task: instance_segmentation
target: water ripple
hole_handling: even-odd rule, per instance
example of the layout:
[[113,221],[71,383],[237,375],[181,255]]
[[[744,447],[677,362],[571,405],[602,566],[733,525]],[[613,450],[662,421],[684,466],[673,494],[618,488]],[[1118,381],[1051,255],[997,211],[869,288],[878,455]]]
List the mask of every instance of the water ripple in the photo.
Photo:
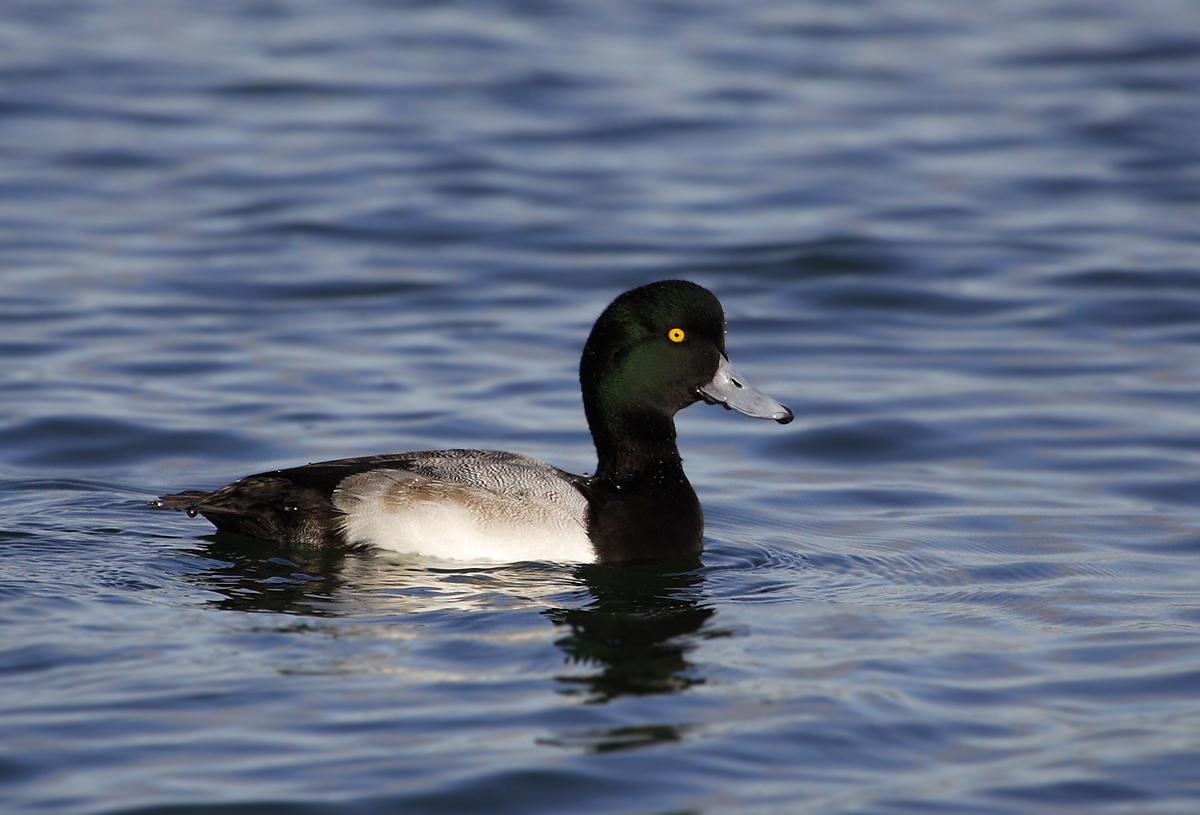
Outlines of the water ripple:
[[[1200,19],[1191,0],[1022,0],[1001,4],[648,3],[523,0],[491,4],[228,2],[205,5],[133,1],[98,10],[59,2],[10,3],[0,33],[0,561],[0,742],[20,748],[0,757],[5,812],[348,812],[402,811],[847,813],[1191,812],[1196,809],[1197,636],[1200,286],[1198,163]],[[797,411],[786,428],[698,405],[679,414],[680,445],[707,516],[704,556],[652,567],[473,566],[360,552],[335,554],[218,536],[201,521],[147,509],[162,490],[219,485],[250,471],[381,450],[467,445],[515,449],[579,471],[595,465],[575,381],[580,350],[595,314],[620,290],[667,276],[694,279],[722,297],[737,367]]]

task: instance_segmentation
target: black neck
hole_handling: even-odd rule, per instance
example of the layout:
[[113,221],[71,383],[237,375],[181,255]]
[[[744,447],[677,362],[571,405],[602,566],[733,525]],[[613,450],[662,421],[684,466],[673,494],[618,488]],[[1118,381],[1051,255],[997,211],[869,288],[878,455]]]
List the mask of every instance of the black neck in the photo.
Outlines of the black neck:
[[676,433],[672,417],[661,412],[647,411],[622,415],[590,423],[598,458],[598,466],[595,478],[614,483],[654,481],[664,478],[676,478],[682,474],[682,464],[676,441]]

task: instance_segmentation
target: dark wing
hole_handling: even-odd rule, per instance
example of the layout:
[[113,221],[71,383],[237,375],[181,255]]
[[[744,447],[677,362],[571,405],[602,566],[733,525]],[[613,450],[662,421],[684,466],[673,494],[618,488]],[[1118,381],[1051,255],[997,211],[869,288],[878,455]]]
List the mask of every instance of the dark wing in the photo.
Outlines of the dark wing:
[[190,515],[203,515],[219,530],[261,539],[288,543],[343,547],[346,543],[338,533],[340,511],[335,507],[332,499],[335,489],[348,477],[376,469],[404,470],[428,477],[473,484],[494,490],[510,476],[513,464],[532,469],[550,482],[559,482],[564,488],[570,476],[545,463],[514,454],[479,450],[447,450],[377,455],[316,463],[248,476],[210,493],[189,491],[163,496],[150,504],[154,507],[185,511]]
[[344,478],[369,470],[383,467],[402,468],[410,454],[394,454],[330,461],[252,475],[209,493],[192,490],[164,496],[151,503],[152,507],[184,511],[192,516],[201,515],[210,521],[218,530],[260,539],[287,543],[327,546],[344,544],[336,532],[338,513],[331,500],[334,489]]

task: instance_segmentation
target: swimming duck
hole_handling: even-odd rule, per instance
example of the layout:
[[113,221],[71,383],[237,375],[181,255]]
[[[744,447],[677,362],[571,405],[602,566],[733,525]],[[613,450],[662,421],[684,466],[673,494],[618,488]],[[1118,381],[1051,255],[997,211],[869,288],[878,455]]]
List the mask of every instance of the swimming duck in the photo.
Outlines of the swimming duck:
[[749,385],[731,366],[725,350],[725,317],[717,297],[697,284],[672,279],[647,285],[620,294],[600,315],[585,345],[579,370],[585,413],[599,459],[594,476],[573,475],[539,460],[512,453],[466,449],[386,454],[316,463],[248,476],[212,492],[188,491],[161,497],[150,505],[204,516],[221,531],[286,543],[348,548],[362,546],[467,560],[601,562],[660,560],[701,550],[703,530],[702,506],[685,475],[676,442],[674,413],[700,400],[786,425],[794,416],[789,409]]

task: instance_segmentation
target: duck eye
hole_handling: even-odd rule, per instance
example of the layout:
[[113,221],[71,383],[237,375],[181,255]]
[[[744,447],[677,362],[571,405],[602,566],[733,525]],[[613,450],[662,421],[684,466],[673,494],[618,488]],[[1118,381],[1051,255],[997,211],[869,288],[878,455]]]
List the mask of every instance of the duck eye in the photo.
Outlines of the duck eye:
[[670,340],[675,343],[681,343],[685,338],[685,333],[683,329],[677,327],[669,330],[667,335]]

